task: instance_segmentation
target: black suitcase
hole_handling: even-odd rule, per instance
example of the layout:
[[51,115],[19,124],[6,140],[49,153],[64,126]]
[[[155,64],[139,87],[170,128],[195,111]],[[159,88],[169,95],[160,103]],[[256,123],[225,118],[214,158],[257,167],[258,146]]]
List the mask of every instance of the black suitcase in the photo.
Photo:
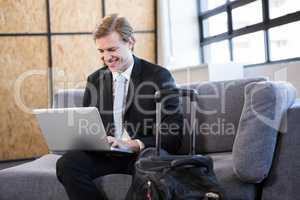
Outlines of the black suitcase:
[[[195,155],[195,121],[196,91],[184,89],[175,89],[171,90],[163,90],[156,92],[155,96],[156,100],[156,148],[149,148],[141,152],[135,164],[135,172],[131,186],[126,197],[127,200],[207,200],[225,200],[224,192],[218,182],[213,170],[213,161],[209,156]],[[160,132],[161,112],[161,99],[167,95],[176,95],[188,97],[190,98],[191,117],[190,121],[193,128],[190,134],[190,155],[171,155],[165,154],[161,149],[161,136]]]

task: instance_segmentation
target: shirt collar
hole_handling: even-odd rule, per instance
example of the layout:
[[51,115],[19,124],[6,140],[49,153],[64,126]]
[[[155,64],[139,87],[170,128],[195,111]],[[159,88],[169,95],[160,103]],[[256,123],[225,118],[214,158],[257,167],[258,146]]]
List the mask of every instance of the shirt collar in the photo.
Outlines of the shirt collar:
[[[126,79],[127,80],[128,80],[129,82],[130,78],[134,64],[133,62],[124,72],[121,72],[121,76],[122,74]],[[116,76],[120,73],[118,72],[112,72],[113,80],[115,80]]]

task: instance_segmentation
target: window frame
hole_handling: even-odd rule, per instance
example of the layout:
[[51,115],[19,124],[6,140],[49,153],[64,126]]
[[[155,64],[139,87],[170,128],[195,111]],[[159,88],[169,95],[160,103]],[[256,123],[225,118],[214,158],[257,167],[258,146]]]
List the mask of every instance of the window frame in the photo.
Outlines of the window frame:
[[[264,31],[265,62],[245,65],[245,67],[248,67],[273,63],[279,63],[300,60],[300,56],[291,58],[273,61],[270,60],[270,46],[269,29],[275,27],[287,24],[293,22],[300,21],[300,10],[295,12],[291,13],[272,19],[270,19],[269,14],[269,0],[237,0],[233,1],[227,0],[225,4],[210,10],[202,12],[201,9],[201,0],[197,0],[198,14],[200,39],[201,57],[201,62],[205,64],[204,55],[204,46],[207,45],[225,40],[229,40],[229,49],[230,61],[233,61],[233,51],[232,38],[252,33],[259,31]],[[262,1],[262,13],[263,17],[262,22],[251,25],[234,30],[232,22],[232,9],[234,9],[248,4],[255,1]],[[227,32],[220,34],[208,37],[204,37],[203,20],[215,15],[222,13],[223,12],[227,12]]]

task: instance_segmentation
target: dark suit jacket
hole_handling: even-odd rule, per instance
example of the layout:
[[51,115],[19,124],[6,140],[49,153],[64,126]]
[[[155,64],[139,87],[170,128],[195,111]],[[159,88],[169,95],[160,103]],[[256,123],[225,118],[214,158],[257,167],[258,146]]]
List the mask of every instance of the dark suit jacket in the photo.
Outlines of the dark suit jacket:
[[[134,65],[132,70],[126,102],[126,105],[124,117],[124,126],[131,138],[141,140],[145,145],[145,147],[151,147],[155,146],[155,137],[154,133],[155,127],[155,113],[156,105],[154,99],[154,95],[156,90],[176,87],[174,80],[167,69],[138,58],[134,56]],[[90,75],[87,80],[87,84],[84,95],[84,100],[83,105],[97,107],[108,135],[113,135],[113,107],[112,84],[112,74],[107,67],[103,67]],[[162,121],[164,125],[164,128],[162,136],[162,147],[170,153],[175,153],[180,146],[182,137],[181,133],[182,129],[182,116],[178,97],[172,97],[165,101],[163,108],[171,113],[162,114]]]

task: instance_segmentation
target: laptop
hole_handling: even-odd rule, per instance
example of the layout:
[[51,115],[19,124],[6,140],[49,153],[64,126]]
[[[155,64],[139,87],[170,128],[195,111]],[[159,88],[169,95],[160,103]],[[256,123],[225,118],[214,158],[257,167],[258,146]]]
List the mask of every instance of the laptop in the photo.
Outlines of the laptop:
[[47,143],[49,149],[53,152],[62,152],[72,150],[106,151],[111,152],[130,153],[134,153],[129,149],[124,147],[120,148],[113,148],[108,142],[106,138],[107,135],[101,118],[97,108],[93,107],[76,107],[72,108],[62,108],[40,109],[34,109],[33,111],[37,119],[43,135]]

